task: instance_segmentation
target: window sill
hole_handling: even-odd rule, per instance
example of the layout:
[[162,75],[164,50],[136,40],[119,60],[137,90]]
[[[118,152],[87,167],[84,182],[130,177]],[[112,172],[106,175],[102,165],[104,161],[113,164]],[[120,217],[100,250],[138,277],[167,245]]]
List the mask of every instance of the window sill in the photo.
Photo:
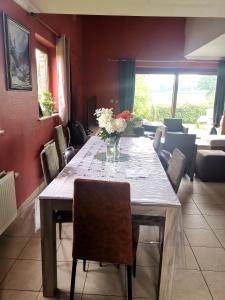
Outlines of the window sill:
[[50,116],[44,116],[39,118],[38,121],[42,121],[53,118],[56,116],[58,116],[58,113],[55,113]]

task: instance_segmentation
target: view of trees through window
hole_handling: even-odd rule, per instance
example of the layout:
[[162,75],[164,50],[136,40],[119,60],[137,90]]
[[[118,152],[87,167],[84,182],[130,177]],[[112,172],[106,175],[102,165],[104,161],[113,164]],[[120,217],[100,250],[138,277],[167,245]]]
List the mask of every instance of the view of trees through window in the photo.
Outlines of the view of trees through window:
[[42,93],[48,91],[49,89],[49,82],[48,63],[48,55],[46,52],[39,50],[41,49],[36,49],[36,56],[37,72],[38,90],[38,95],[40,100],[40,98]]
[[[171,117],[174,110],[175,114],[175,117],[183,119],[183,123],[188,125],[190,131],[203,131],[201,132],[209,131],[212,126],[213,110],[217,75],[179,74],[177,76],[178,84],[177,93],[174,87],[176,76],[175,74],[137,74],[136,77],[134,110],[135,114],[150,121],[163,121],[165,117]],[[175,90],[176,95],[173,94]]]

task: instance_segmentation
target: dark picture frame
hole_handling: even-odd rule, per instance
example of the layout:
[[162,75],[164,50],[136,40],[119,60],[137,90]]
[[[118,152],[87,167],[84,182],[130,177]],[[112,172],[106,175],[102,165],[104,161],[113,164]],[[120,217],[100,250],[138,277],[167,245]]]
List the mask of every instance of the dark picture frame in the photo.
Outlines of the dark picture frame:
[[6,86],[7,90],[32,90],[31,64],[30,53],[30,31],[24,26],[13,19],[3,12],[2,14],[3,18],[3,28],[4,38],[5,58],[6,80]]

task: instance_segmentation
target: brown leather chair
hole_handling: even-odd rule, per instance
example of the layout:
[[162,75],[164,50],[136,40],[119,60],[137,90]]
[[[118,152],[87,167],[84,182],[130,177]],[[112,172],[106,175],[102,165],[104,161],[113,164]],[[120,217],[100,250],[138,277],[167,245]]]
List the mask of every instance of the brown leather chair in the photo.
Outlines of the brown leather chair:
[[114,182],[80,179],[76,179],[74,186],[73,219],[74,232],[73,241],[73,262],[71,282],[70,299],[74,299],[74,294],[75,282],[77,259],[114,263],[117,264],[127,264],[128,300],[132,299],[132,279],[131,272],[133,265],[135,270],[135,263],[136,251],[138,240],[139,230],[138,226],[132,229],[132,222],[130,198],[130,187],[129,183],[121,182]]

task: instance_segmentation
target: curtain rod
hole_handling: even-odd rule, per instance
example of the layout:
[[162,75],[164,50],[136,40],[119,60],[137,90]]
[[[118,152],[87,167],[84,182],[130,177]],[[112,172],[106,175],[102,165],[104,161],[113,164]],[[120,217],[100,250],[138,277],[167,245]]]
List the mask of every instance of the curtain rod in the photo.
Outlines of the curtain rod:
[[[134,61],[139,62],[145,62],[160,63],[158,62],[163,63],[184,63],[191,62],[200,63],[204,63],[204,64],[208,61],[204,60],[205,61],[199,60],[175,60],[171,61],[170,59],[170,61],[166,60],[138,60],[138,59]],[[114,59],[108,58],[107,61],[112,62],[125,61],[129,61],[129,59]],[[209,60],[208,63],[213,63],[218,62],[217,60]]]
[[41,24],[49,30],[50,30],[58,39],[61,35],[58,33],[50,26],[38,16],[39,15],[33,12],[30,12],[27,14],[34,18]]

